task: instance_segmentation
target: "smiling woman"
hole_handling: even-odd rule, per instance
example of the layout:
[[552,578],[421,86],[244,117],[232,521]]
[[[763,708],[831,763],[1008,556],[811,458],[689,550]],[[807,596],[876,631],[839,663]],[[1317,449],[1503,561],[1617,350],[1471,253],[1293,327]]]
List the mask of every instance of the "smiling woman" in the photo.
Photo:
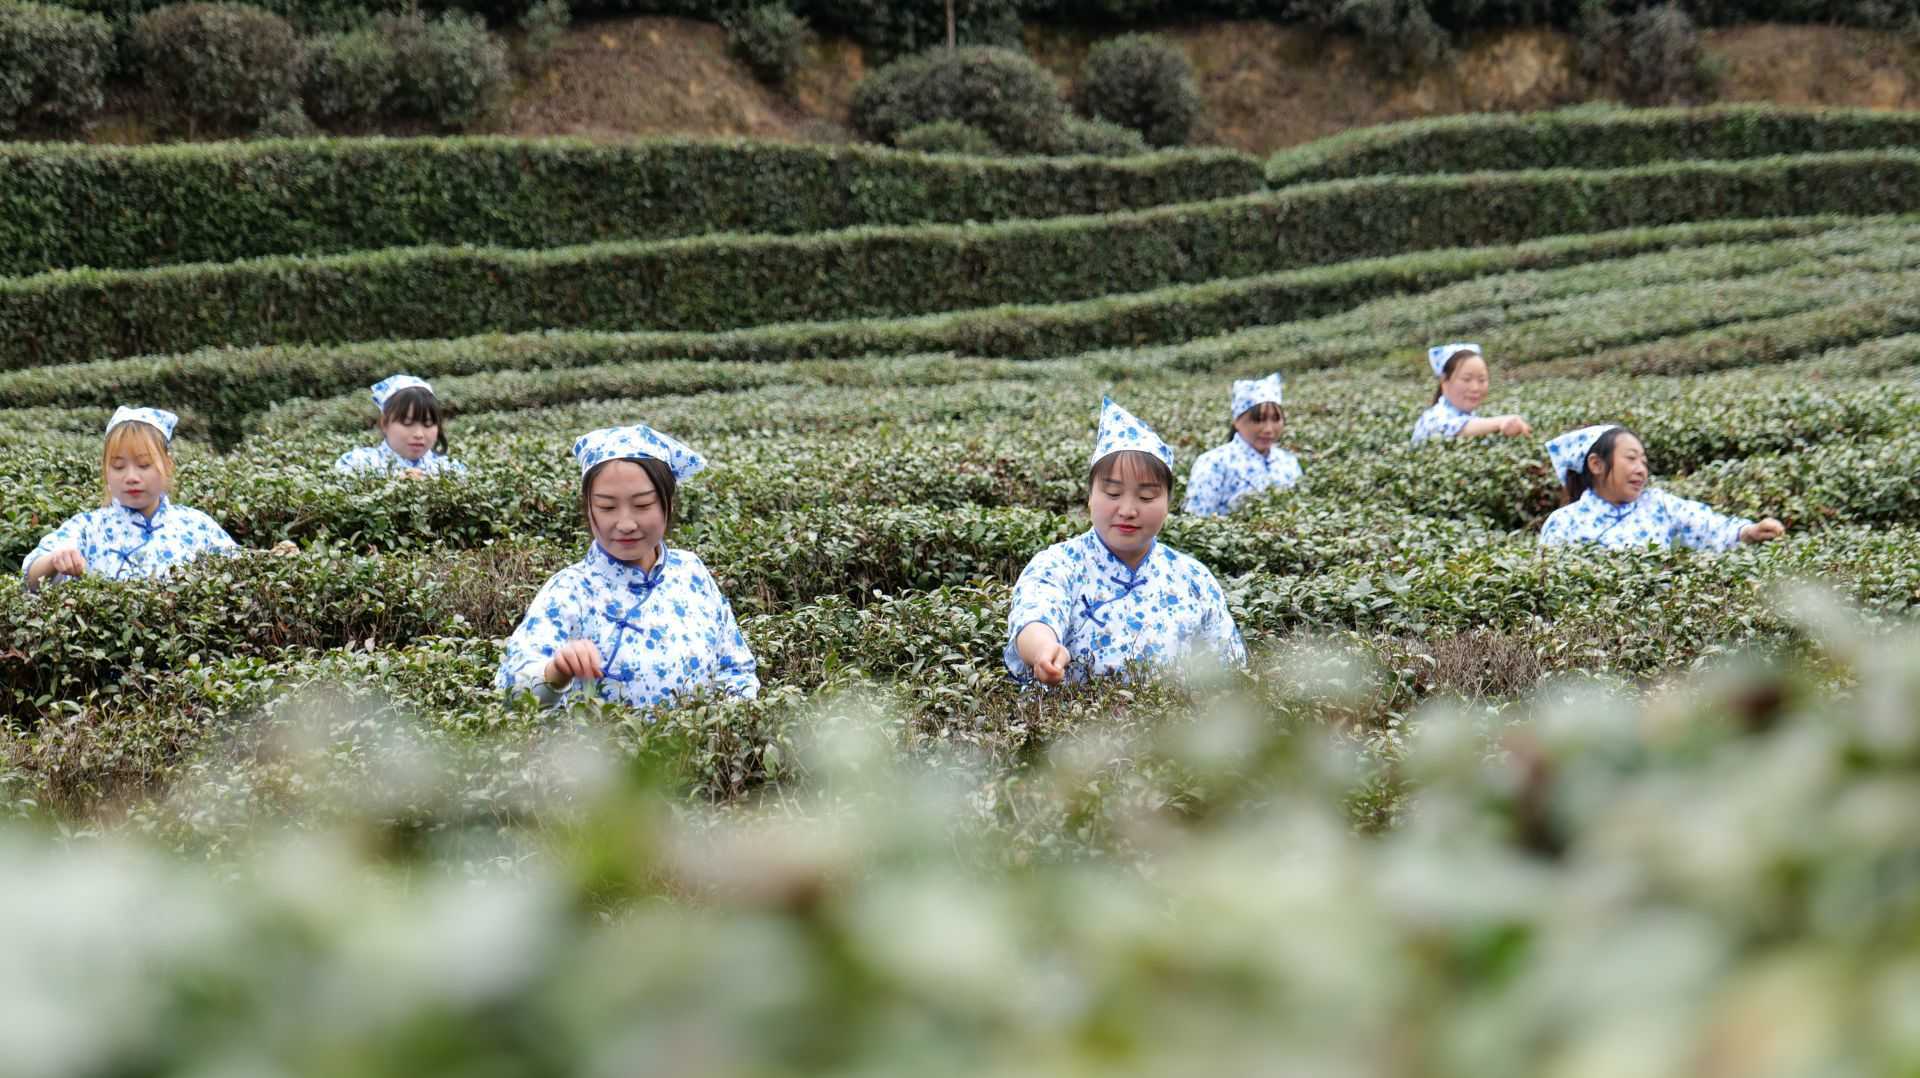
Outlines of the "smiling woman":
[[1477,413],[1490,391],[1490,372],[1481,346],[1473,343],[1453,343],[1428,349],[1428,362],[1439,381],[1432,406],[1420,416],[1413,431],[1412,444],[1418,445],[1432,438],[1471,438],[1497,434],[1511,437],[1531,434],[1531,428],[1522,416],[1514,415],[1480,417]]
[[1054,685],[1095,675],[1120,674],[1135,663],[1164,668],[1182,664],[1196,648],[1212,651],[1223,664],[1245,666],[1246,650],[1216,578],[1197,560],[1157,543],[1171,494],[1173,451],[1151,429],[1109,399],[1104,401],[1089,476],[1088,510],[1093,530],[1047,548],[1032,559],[1016,581],[1003,660],[1016,679]]
[[495,678],[498,688],[533,692],[544,704],[560,703],[583,694],[646,707],[712,687],[741,698],[758,694],[756,662],[718,585],[697,555],[667,545],[678,483],[706,467],[704,459],[681,442],[642,425],[595,430],[574,442],[573,453],[581,469],[581,509],[593,541],[585,559],[556,573],[543,586],[509,640]]
[[1770,517],[1757,522],[1718,514],[1706,505],[1648,487],[1649,473],[1644,445],[1636,434],[1622,426],[1601,424],[1563,434],[1548,443],[1548,453],[1565,488],[1567,503],[1548,518],[1541,532],[1542,545],[1596,544],[1611,549],[1676,545],[1698,549],[1727,550],[1744,543],[1764,542],[1784,534],[1784,525]]
[[1232,387],[1230,441],[1199,456],[1189,476],[1186,512],[1196,515],[1225,515],[1249,497],[1268,489],[1289,489],[1298,484],[1303,475],[1296,456],[1276,445],[1285,425],[1282,376],[1276,372],[1262,379],[1237,380]]

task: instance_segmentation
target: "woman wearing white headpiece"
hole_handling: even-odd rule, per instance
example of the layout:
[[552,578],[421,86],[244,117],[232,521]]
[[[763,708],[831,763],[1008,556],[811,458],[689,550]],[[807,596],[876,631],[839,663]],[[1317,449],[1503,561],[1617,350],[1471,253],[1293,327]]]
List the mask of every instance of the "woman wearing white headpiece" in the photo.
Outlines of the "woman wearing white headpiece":
[[74,516],[43,538],[22,563],[25,585],[31,590],[50,579],[55,582],[85,575],[121,580],[159,576],[209,551],[236,549],[236,543],[220,525],[203,512],[174,504],[169,497],[175,470],[169,444],[178,419],[173,413],[158,409],[120,407],[107,424],[102,461],[103,506]]
[[371,396],[379,412],[378,427],[384,437],[380,445],[349,450],[336,461],[335,470],[344,474],[368,473],[383,474],[397,473],[418,478],[446,472],[465,475],[465,466],[447,456],[448,446],[442,410],[430,383],[408,374],[396,374],[371,386]]
[[1276,444],[1285,426],[1281,374],[1275,373],[1258,380],[1235,380],[1231,400],[1230,441],[1198,456],[1188,478],[1185,512],[1196,515],[1226,515],[1245,499],[1266,490],[1292,488],[1303,478],[1297,458]]
[[582,470],[581,508],[593,541],[585,558],[548,579],[508,641],[495,681],[500,689],[533,691],[545,704],[557,703],[583,692],[635,706],[647,706],[710,687],[744,698],[757,695],[756,662],[716,581],[695,554],[665,544],[673,522],[677,484],[706,466],[704,460],[685,445],[644,425],[596,430],[576,440],[572,451]]
[[1156,542],[1167,515],[1172,481],[1173,452],[1150,428],[1110,400],[1104,400],[1090,469],[1088,507],[1093,527],[1081,536],[1043,549],[1023,570],[1014,588],[1004,661],[1016,678],[1051,684],[1122,672],[1131,665],[1178,666],[1195,649],[1210,651],[1221,663],[1244,667],[1247,653],[1219,584],[1208,569],[1193,558]]
[[1636,434],[1619,425],[1601,424],[1566,433],[1547,443],[1548,455],[1565,489],[1567,504],[1550,515],[1542,529],[1541,543],[1548,546],[1593,543],[1612,549],[1675,545],[1705,550],[1727,550],[1744,543],[1764,542],[1784,534],[1784,524],[1772,518],[1755,521],[1721,515],[1703,504],[1647,487],[1649,474],[1644,447]]
[[1428,362],[1438,382],[1433,403],[1418,419],[1412,435],[1412,444],[1417,445],[1434,438],[1468,438],[1492,435],[1523,436],[1533,433],[1525,419],[1515,414],[1482,417],[1477,414],[1490,389],[1490,374],[1481,345],[1474,343],[1453,343],[1428,349]]

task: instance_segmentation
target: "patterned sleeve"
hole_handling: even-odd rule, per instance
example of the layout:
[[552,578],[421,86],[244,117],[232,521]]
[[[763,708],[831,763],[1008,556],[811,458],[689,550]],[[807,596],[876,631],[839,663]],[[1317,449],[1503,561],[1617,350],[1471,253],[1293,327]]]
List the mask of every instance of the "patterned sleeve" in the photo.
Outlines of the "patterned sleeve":
[[[87,512],[75,515],[64,522],[56,530],[45,535],[23,560],[20,572],[24,581],[34,562],[41,557],[66,547],[84,548],[86,538],[86,531],[89,521]],[[63,575],[58,575],[47,579],[44,584],[70,578]]]
[[1723,551],[1739,547],[1741,531],[1754,522],[1747,519],[1719,514],[1703,503],[1683,498],[1660,491],[1672,523],[1670,539],[1680,545],[1697,549]]
[[343,453],[336,461],[334,471],[339,474],[348,475],[358,474],[367,469],[362,450],[358,448]]
[[1203,567],[1198,567],[1205,578],[1202,590],[1204,609],[1200,638],[1202,643],[1216,655],[1224,665],[1244,669],[1248,663],[1248,652],[1227,603],[1223,590],[1214,576]]
[[1224,470],[1218,466],[1217,458],[1210,452],[1197,458],[1188,478],[1184,510],[1187,514],[1201,516],[1225,515],[1230,510],[1225,493]]
[[1277,473],[1275,486],[1285,489],[1290,489],[1299,485],[1305,476],[1296,456],[1284,452],[1276,469]]
[[757,675],[757,663],[738,624],[729,602],[720,591],[717,583],[709,577],[717,608],[717,621],[714,638],[716,679],[729,695],[749,699],[757,697],[760,685]]
[[1432,438],[1452,438],[1458,436],[1472,417],[1462,414],[1454,414],[1436,404],[1422,413],[1413,431],[1412,444],[1418,445]]
[[195,537],[203,549],[222,552],[236,552],[240,547],[226,530],[214,519],[209,515],[196,510],[193,519]]
[[1016,582],[1008,620],[1009,632],[1003,658],[1008,669],[1016,678],[1025,679],[1031,676],[1031,668],[1019,655],[1015,643],[1021,631],[1035,622],[1049,626],[1063,644],[1067,640],[1070,627],[1073,565],[1060,546],[1054,546],[1042,551],[1029,562]]
[[1555,511],[1549,515],[1542,528],[1539,542],[1542,547],[1569,545],[1575,541],[1572,528],[1573,518],[1570,505]]
[[548,581],[534,598],[522,620],[508,639],[495,680],[496,687],[502,690],[530,690],[545,704],[557,703],[564,691],[555,691],[544,681],[544,668],[557,650],[568,641],[579,636],[583,619],[581,599],[572,574],[563,570]]

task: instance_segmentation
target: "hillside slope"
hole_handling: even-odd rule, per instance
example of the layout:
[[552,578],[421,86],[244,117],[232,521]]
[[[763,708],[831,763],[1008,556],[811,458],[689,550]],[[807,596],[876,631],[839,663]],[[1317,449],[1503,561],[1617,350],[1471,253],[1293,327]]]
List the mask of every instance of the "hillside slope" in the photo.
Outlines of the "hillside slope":
[[[1589,100],[1593,88],[1573,70],[1573,38],[1553,31],[1527,30],[1479,35],[1463,44],[1454,64],[1409,78],[1388,78],[1369,62],[1356,41],[1263,22],[1212,22],[1162,29],[1185,46],[1198,72],[1207,105],[1203,138],[1259,154],[1354,127],[1431,115],[1547,108]],[[570,134],[609,138],[667,133],[800,140],[844,140],[847,100],[867,68],[860,47],[846,40],[824,39],[787,94],[767,89],[726,53],[724,32],[712,24],[677,18],[642,17],[585,22],[570,31],[546,74],[523,88],[513,106],[510,128],[515,134]],[[1708,49],[1723,64],[1719,100],[1920,109],[1920,48],[1894,34],[1830,27],[1759,25],[1708,32]],[[1036,27],[1028,32],[1028,48],[1063,79],[1071,79],[1094,34]]]

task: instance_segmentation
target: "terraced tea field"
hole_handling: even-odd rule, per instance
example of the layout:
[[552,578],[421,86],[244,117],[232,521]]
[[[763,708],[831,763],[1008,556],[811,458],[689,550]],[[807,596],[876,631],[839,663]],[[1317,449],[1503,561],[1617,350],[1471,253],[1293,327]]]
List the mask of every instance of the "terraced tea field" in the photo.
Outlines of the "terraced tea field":
[[[1665,810],[1758,843],[1748,782],[1808,811],[1875,783],[1893,817],[1914,805],[1912,663],[1898,675],[1920,590],[1920,163],[1906,118],[1723,111],[1482,120],[1350,137],[1262,163],[1218,153],[1122,162],[995,162],[769,147],[348,143],[125,151],[24,148],[0,156],[0,200],[14,233],[0,285],[0,552],[15,565],[47,529],[98,500],[98,433],[116,403],[179,411],[177,500],[211,514],[246,550],[142,587],[87,581],[0,596],[0,790],[15,813],[72,832],[136,833],[223,860],[277,830],[358,825],[456,875],[567,876],[596,910],[637,895],[731,893],[807,938],[817,873],[860,903],[884,901],[894,870],[777,829],[889,797],[902,849],[957,848],[972,872],[1089,863],[1118,871],[1127,1005],[1067,1017],[1078,1060],[1177,1073],[1182,1050],[1395,1072],[1375,1013],[1405,1025],[1406,1053],[1468,1073],[1692,1073],[1723,1027],[1773,1004],[1704,991],[1669,1041],[1633,1025],[1777,936],[1817,938],[1816,893],[1843,869],[1786,840],[1704,883],[1614,829]],[[1022,692],[1000,663],[1011,583],[1033,552],[1085,529],[1085,466],[1099,396],[1109,391],[1175,446],[1177,476],[1226,435],[1228,383],[1276,369],[1287,375],[1288,432],[1306,481],[1221,520],[1171,516],[1163,537],[1218,575],[1254,657],[1245,679]],[[714,462],[684,489],[676,544],[697,551],[725,588],[760,664],[760,699],[549,713],[491,691],[501,644],[542,582],[586,548],[569,445],[585,429],[639,420],[675,434]],[[1605,419],[1641,433],[1660,486],[1729,512],[1782,519],[1785,539],[1723,555],[1539,550],[1536,532],[1558,497],[1541,439]],[[1082,937],[907,958],[865,952],[870,924],[843,911],[834,931],[880,983],[952,988],[923,1044],[980,1048],[952,1070],[995,1070],[1050,1034],[986,986],[1038,974],[1021,946],[1078,953]],[[1622,908],[1713,920],[1706,958],[1635,1002],[1583,982],[1530,1012],[1517,997],[1628,938],[1684,966],[1649,923],[1604,941],[1552,914],[1606,865],[1650,873]],[[365,386],[400,369],[434,380],[465,477],[412,481],[337,477],[334,457],[375,440]],[[1243,959],[1255,989],[1212,1043],[1157,1008],[1146,906],[1176,910],[1172,965],[1224,992],[1236,936],[1315,926],[1328,951],[1295,942]],[[1432,396],[1427,344],[1477,339],[1493,360],[1491,411],[1524,413],[1539,436],[1408,447],[1410,427]],[[1912,837],[1860,825],[1853,869],[1894,873],[1857,895],[1860,931],[1783,1000],[1858,960],[1898,965],[1864,942],[1911,907]],[[814,1004],[768,1003],[791,1026],[689,1073],[809,1071],[783,1044],[811,1019],[842,1022],[870,997],[793,958]],[[685,856],[590,838],[665,812],[694,836],[774,828],[788,851]],[[650,809],[555,777],[560,741],[672,791]],[[1092,878],[1016,875],[998,899],[1043,922]],[[1910,1028],[1865,1017],[1853,1061],[1920,1061]],[[1771,656],[1751,696],[1685,676],[1739,654]],[[1871,700],[1906,724],[1892,741],[1829,743]],[[1773,866],[1815,882],[1734,912],[1720,906]],[[1622,747],[1686,709],[1719,739]],[[858,768],[818,748],[823,732],[856,728],[884,747]],[[636,962],[684,929],[615,919]],[[925,1060],[851,1034],[825,1060]],[[1470,1034],[1483,1011],[1532,1047],[1498,1052]],[[1808,580],[1848,600],[1846,616],[1781,597]],[[951,918],[969,887],[950,892],[897,916]],[[1532,763],[1570,784],[1530,801]],[[1548,1032],[1589,1004],[1590,1030]],[[1350,1035],[1314,1020],[1349,1006]],[[668,965],[651,992],[689,983]],[[1422,956],[1423,931],[1456,950]]]

